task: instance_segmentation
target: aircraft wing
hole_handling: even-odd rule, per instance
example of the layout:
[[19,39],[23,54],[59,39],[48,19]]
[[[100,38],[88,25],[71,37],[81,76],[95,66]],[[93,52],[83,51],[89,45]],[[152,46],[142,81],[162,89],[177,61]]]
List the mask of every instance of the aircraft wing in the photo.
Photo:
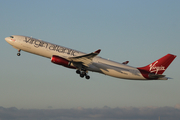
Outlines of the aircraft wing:
[[80,63],[85,66],[88,67],[92,62],[93,58],[99,54],[101,50],[100,49],[96,51],[85,55],[73,57],[71,57],[65,58],[68,60],[74,63]]

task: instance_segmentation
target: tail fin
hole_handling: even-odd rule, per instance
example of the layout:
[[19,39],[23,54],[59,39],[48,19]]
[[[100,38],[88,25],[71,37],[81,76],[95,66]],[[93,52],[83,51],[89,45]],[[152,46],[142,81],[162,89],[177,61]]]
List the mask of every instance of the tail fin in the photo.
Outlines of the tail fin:
[[151,73],[158,74],[163,74],[163,73],[171,63],[176,57],[177,56],[170,54],[168,54],[163,57],[148,65],[143,67],[137,68],[140,70],[146,71]]

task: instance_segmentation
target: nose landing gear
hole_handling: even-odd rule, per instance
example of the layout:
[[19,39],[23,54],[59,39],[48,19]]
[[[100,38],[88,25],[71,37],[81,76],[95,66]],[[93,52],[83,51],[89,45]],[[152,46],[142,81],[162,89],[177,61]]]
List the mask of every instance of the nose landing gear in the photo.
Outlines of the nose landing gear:
[[17,55],[18,56],[22,55],[20,53],[21,50],[19,48]]

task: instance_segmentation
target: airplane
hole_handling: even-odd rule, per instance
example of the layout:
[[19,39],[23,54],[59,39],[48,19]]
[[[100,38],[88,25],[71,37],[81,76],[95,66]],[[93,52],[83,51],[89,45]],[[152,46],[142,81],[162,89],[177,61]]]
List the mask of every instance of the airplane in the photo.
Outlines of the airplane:
[[47,42],[37,39],[30,37],[17,35],[13,35],[5,38],[6,41],[16,49],[18,50],[17,56],[21,56],[20,52],[21,50],[27,52],[45,57],[51,59],[51,62],[58,65],[73,69],[76,69],[76,73],[80,75],[81,78],[85,77],[86,79],[90,79],[90,76],[88,75],[88,71],[96,72],[117,78],[135,80],[169,80],[167,79],[169,78],[162,74],[176,57],[176,55],[170,54],[168,54],[148,65],[143,67],[134,67],[127,65],[129,61],[126,61],[122,63],[115,62],[98,56],[99,52],[100,53],[101,49],[99,49],[94,52],[87,54],[86,53],[75,50],[65,47]]

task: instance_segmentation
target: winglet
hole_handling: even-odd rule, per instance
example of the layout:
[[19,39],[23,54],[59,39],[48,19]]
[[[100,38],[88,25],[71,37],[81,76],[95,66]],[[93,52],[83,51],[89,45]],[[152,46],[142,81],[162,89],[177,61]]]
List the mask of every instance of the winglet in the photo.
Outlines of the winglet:
[[93,53],[99,54],[101,50],[102,49],[98,49],[98,50]]
[[129,62],[130,61],[126,61],[121,64],[128,64]]

